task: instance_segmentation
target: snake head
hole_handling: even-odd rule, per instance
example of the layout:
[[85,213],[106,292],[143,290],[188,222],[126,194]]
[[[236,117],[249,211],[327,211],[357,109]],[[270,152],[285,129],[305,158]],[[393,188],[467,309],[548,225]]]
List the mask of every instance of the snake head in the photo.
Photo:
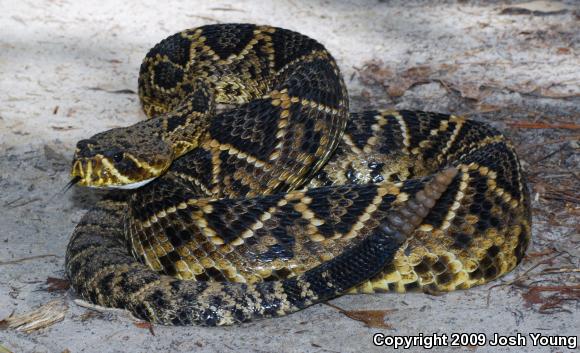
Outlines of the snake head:
[[129,127],[112,129],[95,135],[88,139],[79,141],[73,158],[71,174],[73,181],[83,186],[96,187],[130,189],[139,187],[160,176],[169,168],[173,159],[173,151],[170,145],[157,134],[152,133],[143,124],[139,123]]

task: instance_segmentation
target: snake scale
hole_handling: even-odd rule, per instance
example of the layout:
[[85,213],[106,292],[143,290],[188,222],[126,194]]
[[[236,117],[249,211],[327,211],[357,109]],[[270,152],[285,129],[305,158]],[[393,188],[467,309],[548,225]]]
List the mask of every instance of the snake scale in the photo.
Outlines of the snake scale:
[[129,127],[109,130],[78,142],[73,162],[71,184],[124,189],[105,197],[81,219],[73,233],[66,254],[66,272],[78,296],[101,306],[124,308],[143,319],[167,325],[227,325],[261,318],[285,315],[346,293],[425,291],[438,292],[469,288],[489,281],[510,271],[520,262],[530,241],[531,217],[527,187],[514,149],[498,131],[483,123],[456,116],[416,111],[373,111],[350,114],[346,88],[336,62],[319,42],[295,32],[274,27],[245,24],[216,24],[183,31],[162,40],[145,57],[139,74],[139,95],[148,119]]

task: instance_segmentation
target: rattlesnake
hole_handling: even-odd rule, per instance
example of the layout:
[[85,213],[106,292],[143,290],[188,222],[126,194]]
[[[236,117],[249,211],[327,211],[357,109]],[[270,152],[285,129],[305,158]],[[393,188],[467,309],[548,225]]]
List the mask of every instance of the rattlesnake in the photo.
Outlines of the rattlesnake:
[[[345,293],[422,290],[432,292],[463,289],[492,280],[514,268],[522,258],[530,240],[530,209],[526,183],[513,148],[500,133],[486,124],[451,115],[411,111],[377,111],[349,113],[346,87],[334,59],[319,42],[298,33],[274,27],[245,24],[219,24],[190,29],[166,38],[147,53],[139,74],[139,95],[149,119],[127,128],[109,130],[77,143],[70,182],[93,187],[140,188],[111,194],[89,211],[77,226],[67,249],[66,272],[78,296],[100,305],[125,308],[144,319],[170,325],[221,325],[286,314]],[[233,108],[218,113],[221,104]]]

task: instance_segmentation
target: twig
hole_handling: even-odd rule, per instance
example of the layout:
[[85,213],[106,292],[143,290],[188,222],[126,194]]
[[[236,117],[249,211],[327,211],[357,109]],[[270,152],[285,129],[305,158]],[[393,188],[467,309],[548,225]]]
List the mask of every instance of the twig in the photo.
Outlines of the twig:
[[[574,190],[559,189],[553,188],[555,189],[548,189],[540,196],[544,199],[548,200],[548,199],[567,202],[580,204],[580,199],[574,191]],[[572,193],[568,192],[572,190]]]
[[568,273],[575,273],[580,272],[580,268],[547,268],[549,269],[544,269],[541,274],[549,274]]
[[559,148],[552,152],[536,160],[531,162],[530,164],[534,165],[549,158],[565,149],[567,145],[563,145],[559,147]]
[[14,203],[15,203],[23,198],[24,197],[20,196],[19,197],[11,201],[6,202],[4,203],[4,207],[6,207],[12,205]]
[[343,314],[345,314],[346,310],[343,309],[339,307],[328,302],[326,302],[322,303],[333,308],[337,310]]
[[57,257],[57,255],[49,254],[45,254],[47,255],[40,255],[23,258],[15,260],[7,261],[0,262],[0,265],[7,265],[20,263],[25,261],[37,259],[41,258],[52,257]]
[[529,273],[533,270],[541,265],[549,263],[558,257],[565,253],[564,252],[560,252],[554,256],[547,259],[539,262],[534,265],[513,280],[494,285],[490,287],[489,286],[486,304],[489,308],[491,294],[491,290],[498,287],[502,287],[514,284],[522,281],[522,280],[530,278]]
[[522,149],[520,150],[528,150],[531,148],[539,147],[551,144],[555,144],[567,142],[571,141],[580,140],[580,135],[571,135],[573,136],[569,136],[558,139],[545,141],[541,143],[531,144],[524,145]]
[[186,15],[186,17],[198,18],[203,20],[218,23],[223,23],[223,21],[221,21],[213,17],[208,16],[196,15]]
[[57,299],[49,302],[24,314],[13,316],[0,321],[0,324],[5,327],[28,333],[54,325],[54,324],[63,320],[68,309],[68,307],[64,301],[60,299]]
[[15,208],[24,206],[33,202],[39,201],[43,199],[36,197],[35,197],[18,204],[14,204],[18,201],[22,199],[22,197],[19,197],[19,198],[10,202],[5,203],[4,205],[5,207],[8,206],[12,205],[12,208]]
[[117,318],[126,318],[134,323],[143,322],[143,320],[134,316],[132,313],[125,309],[109,307],[105,307],[98,305],[90,303],[81,299],[74,299],[74,303],[79,306],[101,314],[113,314],[117,315]]
[[[76,299],[75,298],[74,303],[79,306],[99,313],[113,313],[125,315],[129,313],[127,310],[118,308],[106,307],[90,303],[86,301],[80,299]],[[142,321],[142,320],[135,318],[135,321]],[[134,318],[132,315],[130,317]]]
[[233,8],[221,7],[213,7],[215,8],[210,8],[210,10],[215,11],[226,11],[241,12],[245,12],[244,10],[240,9]]
[[576,124],[568,123],[557,124],[553,124],[538,122],[513,121],[515,122],[508,122],[507,125],[516,128],[539,129],[567,129],[576,130],[580,129],[580,125]]
[[107,93],[118,94],[136,94],[136,92],[130,89],[127,89],[111,90],[100,87],[86,87],[86,89],[94,91],[102,91]]

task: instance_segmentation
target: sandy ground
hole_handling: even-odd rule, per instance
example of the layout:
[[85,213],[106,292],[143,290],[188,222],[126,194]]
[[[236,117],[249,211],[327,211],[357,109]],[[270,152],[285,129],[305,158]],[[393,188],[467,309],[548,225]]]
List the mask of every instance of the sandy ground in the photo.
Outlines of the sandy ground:
[[[512,8],[505,3],[460,1],[452,3],[429,2],[293,0],[283,1],[164,1],[69,1],[65,0],[25,1],[0,0],[0,275],[0,319],[23,313],[54,299],[64,300],[68,307],[64,320],[46,329],[30,333],[0,329],[0,352],[139,352],[160,351],[337,352],[384,351],[392,348],[373,347],[372,333],[391,335],[475,333],[510,335],[521,333],[528,341],[527,352],[568,352],[563,346],[531,347],[530,333],[549,335],[577,335],[580,330],[578,275],[580,195],[579,178],[580,70],[580,11],[576,1],[538,5],[530,10]],[[524,263],[513,273],[489,285],[438,297],[419,294],[348,296],[331,301],[334,306],[318,305],[288,317],[225,328],[199,328],[153,327],[153,333],[122,314],[93,312],[75,305],[71,291],[47,289],[47,278],[64,278],[63,264],[66,244],[76,222],[95,200],[93,192],[77,189],[60,196],[57,192],[67,183],[69,163],[75,142],[105,129],[132,124],[143,117],[135,94],[138,68],[143,55],[155,43],[178,30],[216,22],[246,22],[270,24],[300,31],[322,41],[337,59],[347,80],[354,111],[374,107],[412,108],[472,115],[503,130],[515,143],[527,169],[534,198],[534,242]],[[522,347],[495,347],[469,347],[469,352],[522,351]],[[346,316],[360,315],[367,323]],[[450,351],[449,346],[434,351]],[[408,351],[421,351],[416,345]],[[376,310],[361,313],[354,310]]]

